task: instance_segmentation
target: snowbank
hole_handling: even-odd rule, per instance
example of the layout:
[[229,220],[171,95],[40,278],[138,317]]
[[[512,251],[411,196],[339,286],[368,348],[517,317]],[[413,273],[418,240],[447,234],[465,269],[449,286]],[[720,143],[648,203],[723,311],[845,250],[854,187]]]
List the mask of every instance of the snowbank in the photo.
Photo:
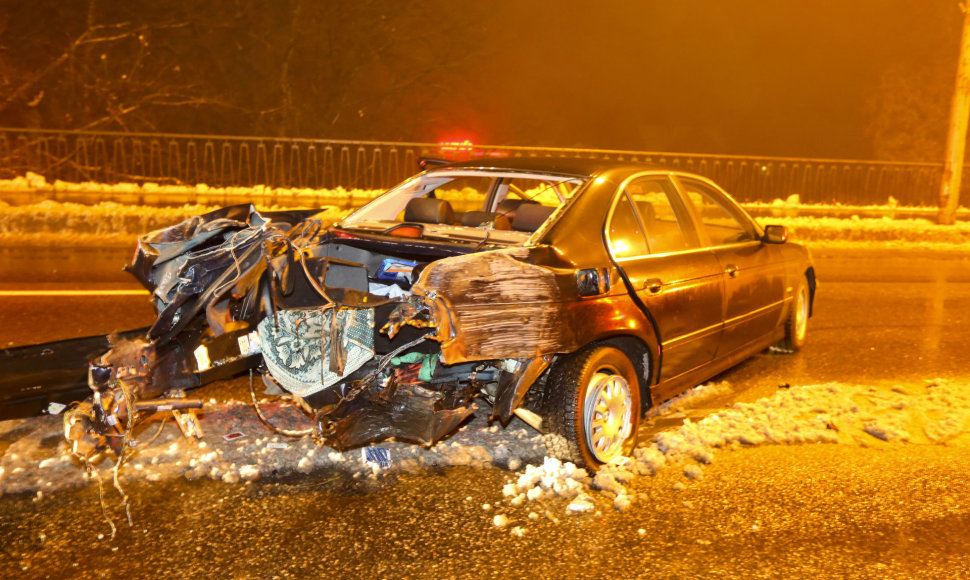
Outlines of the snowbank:
[[[686,419],[682,426],[656,434],[650,444],[636,448],[633,458],[621,458],[601,470],[591,479],[573,465],[548,458],[541,466],[528,466],[524,473],[506,483],[503,493],[512,508],[533,501],[546,503],[555,498],[569,499],[565,514],[581,514],[612,505],[614,510],[625,511],[634,502],[635,494],[630,491],[638,477],[651,476],[667,468],[680,469],[687,482],[703,479],[703,466],[712,463],[718,451],[765,445],[837,444],[867,446],[899,444],[935,444],[970,448],[970,385],[934,380],[921,385],[898,385],[891,388],[831,383],[780,390],[776,394],[753,403],[740,403],[696,422]],[[722,395],[729,386],[725,382],[700,386],[652,411],[651,416],[662,416]],[[677,490],[686,489],[686,482],[674,485]]]
[[186,199],[195,200],[203,204],[225,205],[226,199],[245,198],[256,203],[268,200],[272,203],[287,204],[305,204],[309,207],[315,207],[315,201],[325,197],[344,199],[358,205],[380,194],[382,190],[348,189],[341,187],[329,189],[270,187],[259,185],[248,187],[213,187],[206,184],[186,185],[172,185],[147,182],[142,184],[131,183],[66,182],[59,180],[50,185],[42,175],[29,172],[25,175],[8,180],[0,180],[0,194],[5,194],[9,197],[42,199],[54,197],[62,201],[79,201],[93,203],[103,199],[122,200],[129,204],[140,205],[183,205]]
[[[316,445],[311,438],[292,438],[277,434],[261,423],[250,403],[235,401],[217,403],[213,399],[199,419],[204,435],[199,441],[184,439],[171,417],[162,412],[138,427],[134,453],[121,470],[121,483],[139,480],[155,482],[177,478],[218,480],[230,484],[297,473],[335,470],[356,478],[369,477],[385,469],[410,471],[445,466],[483,467],[491,465],[514,470],[526,463],[540,460],[545,452],[541,436],[517,420],[504,429],[489,425],[483,417],[478,417],[446,442],[440,443],[429,449],[418,445],[392,441],[375,446],[388,451],[390,466],[381,466],[361,450],[342,452]],[[64,439],[60,415],[0,422],[0,494],[49,492],[61,489],[91,484],[92,479],[72,456]],[[273,425],[290,430],[307,428],[313,423],[294,403],[264,401],[260,407]],[[104,459],[97,464],[105,482],[110,479],[113,460]]]
[[853,248],[862,246],[899,247],[911,247],[928,249],[955,250],[966,249],[970,241],[970,222],[961,222],[948,226],[938,225],[928,219],[915,218],[903,219],[893,219],[887,216],[879,218],[864,218],[854,215],[846,219],[827,217],[801,217],[759,218],[760,223],[780,224],[789,229],[790,239],[809,242],[813,246]]
[[[11,180],[0,180],[0,192],[21,192],[30,200],[49,195],[59,200],[30,201],[16,205],[0,202],[0,245],[49,245],[77,243],[107,246],[132,245],[140,234],[176,223],[188,217],[233,203],[255,202],[260,209],[331,206],[327,218],[336,221],[382,192],[374,190],[316,189],[296,189],[256,187],[213,188],[206,185],[182,186],[151,184],[47,183],[41,175],[30,174]],[[914,247],[944,250],[962,250],[970,240],[970,222],[963,221],[951,226],[935,225],[935,209],[899,207],[892,198],[884,206],[803,205],[794,197],[769,204],[746,204],[757,212],[761,224],[779,224],[789,228],[791,239],[822,247]],[[825,213],[835,213],[844,217],[824,217]],[[174,202],[180,203],[179,207],[163,207]],[[86,200],[91,203],[76,203],[73,199]],[[922,214],[927,217],[902,217]],[[107,197],[116,201],[99,201]]]
[[[352,478],[374,477],[389,470],[415,471],[447,466],[498,467],[511,472],[499,499],[489,501],[486,509],[495,511],[494,526],[516,536],[526,535],[528,522],[543,517],[551,519],[601,513],[605,510],[627,511],[637,500],[636,485],[665,469],[678,469],[684,478],[673,486],[677,491],[704,477],[704,468],[723,450],[768,445],[834,444],[868,446],[935,444],[970,448],[970,385],[941,380],[882,387],[833,383],[794,387],[752,403],[740,403],[695,422],[687,420],[679,427],[658,433],[629,458],[619,458],[593,476],[572,464],[546,457],[542,437],[516,420],[506,429],[478,417],[446,441],[429,448],[393,441],[376,446],[388,451],[389,464],[380,465],[380,458],[368,457],[366,449],[341,453],[315,444],[310,438],[294,439],[277,435],[261,424],[250,406],[241,402],[209,404],[201,422],[205,435],[201,441],[185,441],[170,420],[159,432],[158,421],[147,424],[139,436],[135,454],[122,471],[121,482],[204,478],[235,484],[290,474],[334,470]],[[30,493],[40,501],[53,490],[95,483],[71,457],[62,436],[59,416],[0,422],[0,489],[0,493]],[[667,416],[722,396],[731,386],[724,382],[702,385],[652,411],[650,418]],[[306,427],[310,422],[293,404],[276,402],[265,404],[264,412],[274,424],[287,429]],[[102,478],[109,481],[111,461],[101,464]],[[240,438],[225,437],[240,432]]]
[[[64,244],[84,244],[94,246],[122,246],[133,245],[141,234],[175,224],[189,217],[211,211],[220,207],[195,204],[178,207],[166,207],[127,205],[114,202],[103,202],[92,205],[45,200],[39,203],[26,205],[11,205],[0,203],[0,244],[40,246]],[[325,226],[347,215],[349,211],[330,206],[325,215]],[[285,209],[279,206],[256,205],[261,210]]]

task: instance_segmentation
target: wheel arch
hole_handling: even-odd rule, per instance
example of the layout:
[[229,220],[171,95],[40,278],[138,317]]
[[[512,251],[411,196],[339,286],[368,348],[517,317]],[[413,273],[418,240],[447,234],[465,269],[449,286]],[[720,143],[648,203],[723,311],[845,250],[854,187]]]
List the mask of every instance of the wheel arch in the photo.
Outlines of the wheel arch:
[[641,338],[633,335],[619,334],[604,338],[591,344],[603,344],[613,346],[626,354],[633,364],[638,376],[638,386],[640,397],[641,415],[652,407],[652,400],[650,387],[654,382],[657,356],[653,349]]
[[805,270],[804,275],[808,283],[809,289],[809,316],[813,316],[814,301],[817,285],[815,271],[813,266],[810,266]]

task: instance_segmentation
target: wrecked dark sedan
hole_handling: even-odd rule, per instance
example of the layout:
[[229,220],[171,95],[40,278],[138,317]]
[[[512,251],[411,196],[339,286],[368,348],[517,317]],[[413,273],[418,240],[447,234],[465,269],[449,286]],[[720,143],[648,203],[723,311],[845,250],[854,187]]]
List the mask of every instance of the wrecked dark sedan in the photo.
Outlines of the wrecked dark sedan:
[[267,392],[293,397],[312,417],[311,435],[322,444],[342,449],[391,437],[430,444],[451,433],[484,403],[494,419],[506,424],[514,413],[544,434],[550,454],[592,469],[632,451],[643,411],[767,348],[792,352],[803,345],[817,282],[807,249],[787,241],[784,226],[759,226],[738,204],[707,178],[669,169],[621,162],[556,159],[493,159],[432,167],[327,228],[319,211],[260,212],[246,205],[225,208],[143,236],[129,269],[151,292],[158,317],[149,329],[3,351],[8,382],[1,385],[5,417],[37,411],[88,396],[64,410],[65,434],[80,457],[110,451],[120,455],[138,419],[159,411],[174,411],[188,437],[199,429],[195,411],[203,405],[185,394],[202,384],[241,374],[260,375]]

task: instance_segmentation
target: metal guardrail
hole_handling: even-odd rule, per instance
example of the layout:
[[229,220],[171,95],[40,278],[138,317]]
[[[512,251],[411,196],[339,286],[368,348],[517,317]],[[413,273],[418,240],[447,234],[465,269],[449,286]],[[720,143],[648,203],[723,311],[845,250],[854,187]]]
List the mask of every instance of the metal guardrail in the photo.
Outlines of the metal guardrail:
[[[384,190],[414,173],[420,156],[466,159],[478,157],[583,157],[650,163],[693,172],[710,177],[743,202],[766,202],[798,193],[803,203],[885,204],[891,196],[904,206],[937,206],[943,164],[684,154],[630,151],[458,145],[274,138],[61,131],[0,128],[0,178],[12,178],[30,171],[44,176],[47,180],[179,184],[204,183],[214,187],[256,186],[322,189],[340,187]],[[966,204],[970,187],[965,187],[961,197]]]

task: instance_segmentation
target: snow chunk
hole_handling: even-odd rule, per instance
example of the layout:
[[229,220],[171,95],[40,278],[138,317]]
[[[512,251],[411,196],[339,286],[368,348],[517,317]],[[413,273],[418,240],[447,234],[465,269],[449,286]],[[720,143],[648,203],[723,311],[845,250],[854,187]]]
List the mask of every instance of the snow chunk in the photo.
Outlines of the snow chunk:
[[577,496],[566,508],[567,513],[578,514],[583,513],[587,513],[595,509],[595,505],[591,496],[585,493],[584,493]]
[[260,476],[260,471],[258,466],[252,465],[243,465],[239,470],[239,475],[243,480],[248,481],[253,481],[257,480]]

